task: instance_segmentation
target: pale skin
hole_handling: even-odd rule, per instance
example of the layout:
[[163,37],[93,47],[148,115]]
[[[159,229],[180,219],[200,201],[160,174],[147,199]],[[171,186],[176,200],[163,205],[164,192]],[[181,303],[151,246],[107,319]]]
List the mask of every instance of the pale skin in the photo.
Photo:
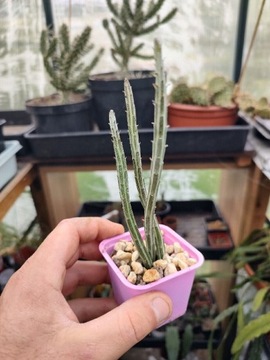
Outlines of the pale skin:
[[[96,299],[86,298],[67,301],[66,296],[72,293],[80,285],[91,285],[103,283],[108,281],[107,267],[105,263],[96,261],[102,259],[97,246],[102,239],[123,233],[122,226],[100,218],[73,218],[61,222],[44,241],[32,257],[15,273],[6,286],[0,298],[0,359],[40,360],[63,359],[111,360],[117,359],[170,316],[172,309],[171,301],[165,294],[158,292],[153,292],[136,297],[117,307],[113,299]],[[90,261],[78,261],[79,258],[86,259]]]

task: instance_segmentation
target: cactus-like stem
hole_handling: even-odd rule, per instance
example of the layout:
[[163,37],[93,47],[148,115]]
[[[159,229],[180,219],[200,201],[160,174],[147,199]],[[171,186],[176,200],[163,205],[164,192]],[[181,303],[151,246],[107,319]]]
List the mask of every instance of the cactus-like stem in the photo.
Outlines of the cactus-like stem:
[[[136,120],[136,112],[132,90],[129,82],[126,78],[124,85],[124,89],[127,113],[128,128],[129,134],[129,139],[131,152],[136,185],[140,201],[145,210],[146,204],[146,198],[147,196],[145,183],[143,177],[141,155],[140,144],[138,132],[138,126]],[[158,259],[163,258],[164,254],[164,248],[162,235],[160,231],[158,222],[156,217],[154,213],[153,225],[154,227],[154,236],[159,246],[157,246],[157,253],[153,252],[153,257],[156,255]]]
[[144,45],[143,42],[136,45],[134,43],[136,38],[145,34],[150,33],[157,29],[160,26],[170,21],[175,15],[178,8],[174,8],[163,17],[158,14],[166,0],[149,0],[147,6],[145,1],[141,0],[136,0],[132,3],[128,0],[123,0],[119,3],[114,2],[111,0],[106,0],[109,9],[112,15],[112,19],[103,21],[103,25],[108,33],[112,43],[112,47],[111,51],[114,61],[120,66],[120,70],[126,77],[130,60],[133,57],[145,59],[153,58],[152,54],[143,54],[141,50]]
[[134,215],[132,209],[130,200],[128,182],[128,172],[126,160],[123,147],[120,136],[114,112],[111,109],[109,116],[109,123],[111,131],[112,138],[115,156],[119,190],[121,200],[124,214],[128,229],[130,233],[132,239],[139,252],[140,255],[143,262],[146,267],[150,268],[152,264],[152,260],[147,251],[146,247],[140,234],[138,229]]
[[164,242],[155,214],[155,208],[159,183],[163,166],[166,146],[167,120],[165,88],[165,74],[162,63],[161,46],[155,41],[156,74],[155,89],[155,111],[152,153],[149,188],[147,192],[143,177],[142,168],[141,154],[136,116],[136,111],[131,87],[127,79],[125,82],[125,95],[128,123],[128,132],[136,184],[140,200],[144,210],[144,224],[146,239],[145,243],[140,235],[132,209],[129,195],[128,184],[128,172],[126,160],[115,116],[113,111],[110,112],[109,119],[116,162],[119,190],[121,200],[124,214],[131,237],[139,252],[145,267],[150,268],[155,260],[164,257]]
[[167,129],[167,110],[165,90],[166,86],[165,73],[163,67],[162,57],[160,44],[156,41],[155,42],[156,75],[155,92],[155,99],[154,130],[152,148],[152,154],[150,172],[150,179],[145,210],[145,229],[147,245],[149,247],[151,254],[160,253],[164,253],[163,244],[160,244],[158,239],[153,238],[154,231],[153,230],[153,221],[158,189],[162,172],[166,147]]
[[68,103],[70,100],[70,94],[87,89],[87,86],[89,75],[98,62],[104,51],[104,48],[99,49],[90,61],[88,59],[88,65],[83,61],[83,57],[87,54],[92,52],[94,48],[94,45],[90,43],[91,33],[91,29],[88,25],[81,33],[71,41],[69,31],[67,25],[63,24],[59,29],[59,35],[57,36],[53,34],[50,30],[43,30],[40,39],[40,48],[43,58],[43,62],[46,70],[51,80],[51,84],[60,92],[64,103]]

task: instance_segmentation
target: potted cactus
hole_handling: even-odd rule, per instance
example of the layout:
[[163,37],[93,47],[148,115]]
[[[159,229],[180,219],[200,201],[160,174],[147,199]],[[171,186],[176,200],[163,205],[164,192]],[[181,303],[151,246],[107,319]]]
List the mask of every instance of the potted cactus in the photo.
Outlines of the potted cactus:
[[26,101],[26,108],[36,126],[36,133],[57,133],[79,131],[89,131],[93,129],[92,104],[92,99],[88,92],[87,86],[89,75],[99,60],[104,50],[100,48],[88,64],[84,63],[84,57],[93,50],[94,45],[90,44],[91,28],[88,26],[77,36],[71,41],[68,25],[62,24],[59,29],[58,35],[53,34],[51,30],[43,30],[40,39],[40,48],[43,58],[44,67],[51,80],[49,80],[58,93],[48,96],[40,97]]
[[195,274],[195,270],[203,264],[203,257],[201,253],[171,229],[163,225],[158,224],[155,214],[155,206],[163,165],[166,146],[167,118],[167,112],[165,90],[165,74],[163,68],[160,45],[155,41],[155,54],[157,71],[155,85],[155,112],[151,162],[150,169],[150,180],[147,190],[143,179],[141,156],[135,107],[130,84],[125,79],[125,95],[127,112],[129,139],[136,184],[140,201],[144,210],[144,228],[138,229],[130,203],[128,187],[127,164],[114,112],[110,112],[109,119],[116,162],[119,190],[124,215],[129,232],[113,238],[105,240],[100,244],[100,250],[108,263],[115,299],[120,303],[133,296],[150,291],[157,290],[163,291],[171,297],[173,304],[173,311],[170,321],[185,313]]
[[185,81],[181,80],[174,86],[169,97],[168,114],[168,122],[171,127],[205,127],[234,125],[237,119],[238,107],[234,100],[234,83],[221,76],[216,76],[209,81],[204,87],[194,86],[189,86]]
[[160,10],[164,4],[166,0],[153,0],[146,2],[139,0],[132,2],[123,0],[117,3],[110,0],[106,0],[108,8],[112,16],[110,20],[106,19],[102,22],[111,42],[111,55],[113,60],[119,69],[118,71],[104,74],[99,74],[90,77],[89,83],[93,98],[93,105],[98,125],[101,130],[108,130],[108,124],[107,117],[110,109],[114,109],[116,114],[119,128],[125,129],[127,124],[123,91],[124,89],[124,79],[128,78],[132,86],[134,99],[136,107],[138,120],[138,126],[146,128],[150,128],[153,120],[154,112],[153,104],[154,96],[154,78],[152,70],[144,70],[134,71],[130,69],[130,62],[132,58],[147,59],[152,59],[153,55],[151,51],[144,53],[142,49],[145,43],[136,41],[138,37],[151,33],[160,26],[170,21],[178,10],[175,7],[164,16],[159,15]]

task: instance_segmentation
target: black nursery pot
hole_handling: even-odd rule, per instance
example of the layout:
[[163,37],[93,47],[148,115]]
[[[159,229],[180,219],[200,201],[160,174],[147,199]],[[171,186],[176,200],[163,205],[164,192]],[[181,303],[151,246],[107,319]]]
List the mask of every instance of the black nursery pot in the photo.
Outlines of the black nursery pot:
[[[127,121],[124,94],[124,80],[108,80],[106,79],[115,77],[114,73],[105,73],[89,79],[89,84],[93,99],[93,107],[95,120],[100,130],[109,130],[109,111],[114,109],[119,129],[127,129]],[[132,87],[137,117],[137,121],[140,128],[151,128],[154,116],[154,107],[153,103],[155,94],[154,87],[155,79],[151,71],[136,71],[134,72],[138,77],[129,80]]]
[[26,103],[26,111],[30,114],[32,122],[36,125],[36,133],[42,134],[49,133],[55,133],[89,131],[93,130],[92,103],[92,98],[88,98],[76,103],[65,104],[61,105],[45,106],[40,106],[31,104],[32,100],[28,100]]

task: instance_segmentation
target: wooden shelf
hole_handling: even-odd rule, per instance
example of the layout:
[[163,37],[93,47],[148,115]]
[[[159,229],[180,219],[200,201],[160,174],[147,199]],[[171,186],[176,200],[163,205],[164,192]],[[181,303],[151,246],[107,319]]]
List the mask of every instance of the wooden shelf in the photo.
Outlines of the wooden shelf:
[[5,187],[1,190],[0,195],[0,219],[2,219],[26,187],[31,185],[34,180],[36,176],[36,171],[31,163],[18,163],[18,170],[16,174]]

